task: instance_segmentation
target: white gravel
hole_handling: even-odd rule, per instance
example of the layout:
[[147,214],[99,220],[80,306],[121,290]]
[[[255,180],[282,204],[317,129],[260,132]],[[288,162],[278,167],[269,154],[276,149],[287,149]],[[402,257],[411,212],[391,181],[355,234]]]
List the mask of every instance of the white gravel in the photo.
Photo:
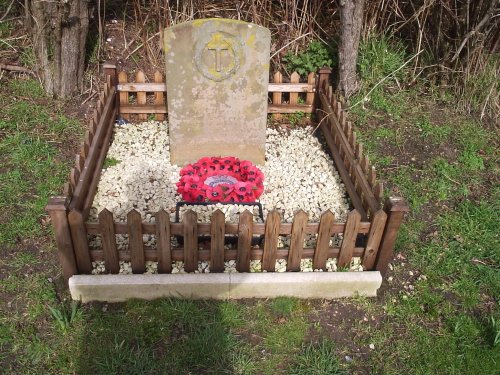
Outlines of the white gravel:
[[[126,221],[126,215],[132,209],[139,211],[145,222],[154,222],[154,213],[163,208],[170,213],[172,222],[175,218],[175,204],[182,200],[175,187],[181,167],[170,164],[168,126],[167,122],[150,121],[137,124],[116,125],[113,141],[108,152],[108,159],[115,159],[117,164],[103,169],[89,220],[97,220],[97,213],[105,208],[113,212],[116,221]],[[300,208],[309,214],[309,221],[318,222],[322,213],[329,209],[334,213],[337,220],[345,220],[349,208],[344,187],[330,157],[326,154],[317,138],[310,134],[312,130],[304,128],[295,128],[286,133],[272,129],[267,129],[266,154],[266,164],[259,167],[265,175],[264,185],[265,189],[259,200],[263,204],[264,216],[271,210],[275,208],[281,212],[283,222],[292,222],[294,212]],[[239,213],[250,207],[235,205],[215,205],[181,207],[181,215],[188,208],[197,211],[199,222],[209,222],[210,214],[218,208],[225,213],[227,222],[237,222]],[[126,248],[128,241],[127,236],[118,235],[116,240],[120,249]],[[301,271],[312,272],[312,260],[302,260]],[[131,268],[129,262],[120,262],[120,273],[131,273]],[[282,259],[276,262],[276,271],[281,272],[286,271],[286,260]],[[101,273],[105,272],[103,262],[94,262],[94,273]],[[183,262],[174,262],[173,273],[184,272]],[[336,270],[336,259],[328,259],[327,268],[330,272]],[[208,262],[200,262],[198,272],[210,272]],[[260,272],[260,261],[251,261],[251,272]],[[156,273],[156,262],[147,262],[147,273]],[[100,247],[100,238],[91,237],[90,242],[91,248]],[[145,245],[155,247],[154,236],[145,236]],[[226,272],[236,272],[234,261],[227,261]],[[315,246],[315,236],[306,237],[306,246]],[[281,236],[279,246],[287,246],[289,238]],[[352,269],[361,270],[358,259],[353,259]],[[256,223],[261,221],[255,208],[254,213]],[[331,241],[338,246],[338,238]]]

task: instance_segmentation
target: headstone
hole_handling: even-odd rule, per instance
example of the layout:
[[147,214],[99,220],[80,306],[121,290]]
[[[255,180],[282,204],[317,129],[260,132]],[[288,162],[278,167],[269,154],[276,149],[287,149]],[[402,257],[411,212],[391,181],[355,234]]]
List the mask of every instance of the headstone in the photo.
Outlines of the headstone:
[[205,156],[232,156],[251,161],[256,164],[264,164],[269,73],[270,31],[263,27],[245,22],[226,19],[202,19],[181,24],[165,29],[164,37],[165,45],[167,95],[171,160],[173,164],[182,165],[193,162]]

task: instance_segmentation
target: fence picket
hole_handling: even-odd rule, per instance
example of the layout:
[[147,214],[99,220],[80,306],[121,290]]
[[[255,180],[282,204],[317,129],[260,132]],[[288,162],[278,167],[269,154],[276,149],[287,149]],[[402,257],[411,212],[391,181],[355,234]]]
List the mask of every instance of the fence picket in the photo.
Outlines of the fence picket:
[[373,190],[374,186],[375,188],[376,182],[376,168],[373,166],[370,167],[368,171],[368,181]]
[[63,195],[67,197],[71,197],[73,196],[74,186],[69,182],[68,182],[64,184],[63,193]]
[[84,163],[85,161],[81,155],[77,154],[76,153],[75,162],[75,166],[77,170],[81,173],[82,169],[83,171]]
[[[290,95],[290,99],[289,101],[290,105],[294,105],[298,104],[298,102],[299,94],[296,92],[291,92]],[[290,82],[293,83],[299,83],[300,77],[300,76],[297,72],[293,72],[290,77]]]
[[211,272],[224,272],[224,254],[225,224],[225,215],[221,210],[217,209],[211,216],[211,224],[210,228],[211,242],[210,269]]
[[236,265],[238,272],[249,272],[250,268],[250,263],[251,243],[252,239],[253,219],[253,214],[246,209],[240,216],[239,220],[238,229],[238,237],[237,258]]
[[373,270],[378,250],[385,226],[387,218],[387,214],[381,209],[373,215],[371,222],[372,221],[362,262],[363,268],[366,270]]
[[103,209],[98,216],[101,234],[102,236],[102,242],[105,266],[106,270],[110,273],[115,274],[119,273],[120,268],[118,254],[116,246],[116,238],[113,218],[113,214],[107,209]]
[[[146,103],[146,92],[142,91],[138,91],[140,92],[137,92],[137,104],[140,105],[145,105]],[[143,72],[139,70],[136,74],[136,82],[139,83],[145,83],[145,76]],[[147,114],[138,114],[138,119],[141,120],[146,120],[147,118]]]
[[183,217],[183,221],[184,249],[184,267],[186,272],[193,272],[198,269],[198,242],[197,219],[197,213],[191,210],[187,210]]
[[145,272],[144,246],[143,244],[142,221],[141,214],[133,208],[127,215],[127,224],[129,236],[129,248],[131,259],[132,272],[136,274],[141,274]]
[[383,191],[383,184],[382,182],[378,182],[375,186],[373,190],[374,195],[377,202],[380,202],[383,197],[384,192]]
[[[312,72],[308,74],[308,76],[307,83],[311,86],[309,87],[314,87],[316,86],[315,81],[315,74],[316,73]],[[313,92],[308,92],[306,95],[306,104],[311,105],[314,103],[315,93]]]
[[77,267],[80,273],[91,273],[92,269],[92,264],[89,251],[87,236],[85,229],[83,217],[81,211],[71,210],[68,216],[68,222],[70,229],[71,234],[71,238],[73,245]]
[[98,104],[97,102],[96,110],[97,112],[97,116],[99,119],[102,115],[103,108],[104,106],[104,94],[102,91],[99,95]]
[[360,223],[361,219],[361,216],[357,210],[352,210],[347,216],[347,220],[344,231],[343,238],[339,254],[337,265],[338,268],[345,267],[349,265],[351,261],[358,233]]
[[[128,95],[129,95],[127,91],[120,91],[119,94],[119,99],[120,107],[127,106],[128,104]],[[127,74],[125,71],[121,71],[118,75],[118,79],[119,83],[126,83],[128,80]],[[122,117],[127,120],[130,120],[130,115],[128,114],[122,114]]]
[[[282,93],[280,92],[273,92],[272,95],[272,104],[274,105],[278,105],[282,104]],[[278,84],[283,82],[282,76],[281,72],[278,71],[274,73],[273,78],[273,82]],[[276,119],[277,119],[281,118],[281,114],[277,113],[272,116]]]
[[270,272],[274,272],[277,252],[279,232],[281,218],[279,213],[277,210],[273,210],[269,212],[266,218],[265,229],[265,236],[263,256],[262,263],[262,269]]
[[79,181],[80,173],[76,168],[72,168],[70,174],[70,181],[72,186],[75,187]]
[[326,270],[326,266],[327,256],[330,245],[330,240],[333,234],[333,225],[335,221],[335,217],[333,213],[329,210],[321,215],[318,231],[318,235],[313,261],[313,268]]
[[356,149],[355,156],[358,161],[359,162],[363,157],[363,145],[362,143],[358,143],[356,146]]
[[[165,105],[164,94],[165,93],[161,91],[157,91],[154,93],[155,97],[155,104],[158,105]],[[154,75],[154,82],[157,83],[162,83],[164,82],[162,73],[158,71],[156,71]],[[165,119],[165,115],[162,113],[156,113],[155,116],[156,120],[162,121]]]
[[158,273],[171,273],[172,269],[171,243],[170,221],[169,214],[163,209],[156,213],[155,218],[157,251],[158,269]]
[[289,253],[287,263],[287,271],[300,271],[300,264],[303,254],[304,239],[308,216],[306,212],[302,210],[300,210],[295,213],[294,218],[292,225],[290,244]]
[[86,159],[89,153],[89,144],[83,142],[81,147],[80,154],[82,157]]

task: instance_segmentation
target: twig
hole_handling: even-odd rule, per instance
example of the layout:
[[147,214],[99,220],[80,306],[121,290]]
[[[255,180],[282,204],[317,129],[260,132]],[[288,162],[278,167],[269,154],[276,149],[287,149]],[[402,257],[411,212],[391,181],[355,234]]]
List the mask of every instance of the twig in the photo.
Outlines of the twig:
[[[145,45],[142,43],[137,46],[139,47],[137,47],[124,58],[124,60],[128,60],[127,59],[141,48]],[[160,34],[158,31],[157,33],[156,33],[146,40],[146,44],[148,42]]]
[[480,119],[482,120],[485,114],[486,109],[487,105],[488,102],[495,86],[497,83],[495,80],[491,86],[491,87],[487,96],[483,107],[481,112]]
[[322,118],[318,124],[313,130],[310,134],[313,135],[321,125],[323,121],[329,117],[330,116],[334,114],[334,112],[330,113],[327,112],[323,110],[319,109],[317,110],[325,113],[326,115]]
[[422,49],[414,55],[404,63],[398,68],[390,73],[374,85],[370,91],[360,100],[348,108],[352,108],[358,105],[362,102],[366,100],[371,93],[382,83],[387,79],[396,73],[408,64],[425,50]]
[[33,74],[33,71],[27,68],[19,66],[13,65],[4,64],[0,63],[0,70],[12,71],[28,73],[29,74]]
[[97,91],[94,92],[85,99],[81,104],[82,105],[83,105],[90,100],[96,95],[97,95]]
[[496,0],[492,0],[490,5],[484,16],[478,24],[471,30],[466,34],[462,42],[452,58],[450,62],[454,62],[457,58],[469,39],[483,27],[490,19],[494,14],[496,2],[498,2]]
[[6,17],[9,13],[13,4],[15,1],[16,0],[12,0],[8,7],[7,8],[7,9],[4,15],[0,18],[0,22],[2,22]]
[[309,32],[307,33],[302,35],[296,38],[290,42],[288,43],[273,54],[270,57],[271,59],[276,55],[287,47],[295,42],[300,39],[303,38],[308,35],[312,33]]
[[17,50],[10,44],[5,41],[6,40],[0,39],[0,42],[3,43],[12,49],[17,52]]

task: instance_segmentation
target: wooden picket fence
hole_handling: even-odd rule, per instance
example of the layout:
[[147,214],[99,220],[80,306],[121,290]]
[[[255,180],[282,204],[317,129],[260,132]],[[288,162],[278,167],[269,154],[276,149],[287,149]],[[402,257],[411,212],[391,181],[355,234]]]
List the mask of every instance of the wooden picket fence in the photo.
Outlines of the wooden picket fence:
[[[129,74],[122,70],[118,75],[118,81],[117,90],[119,98],[119,115],[128,120],[134,119],[141,120],[146,120],[149,115],[154,115],[156,120],[164,120],[168,112],[167,103],[167,85],[162,74],[158,71],[154,73],[153,82],[146,82],[146,76],[142,71],[138,71],[134,74]],[[269,83],[268,88],[269,96],[268,113],[276,114],[301,112],[312,113],[316,86],[315,82],[316,74],[312,72],[307,75],[307,82],[300,82],[300,75],[294,71],[284,83],[282,72],[276,72],[273,76],[273,82]]]
[[[281,73],[275,73],[269,87],[269,113],[316,112],[322,132],[354,208],[348,215],[345,222],[338,222],[330,211],[324,213],[319,222],[309,222],[305,211],[296,212],[292,223],[283,223],[278,211],[270,211],[263,223],[255,223],[252,214],[247,211],[241,214],[238,223],[226,223],[222,211],[214,211],[209,223],[198,223],[197,213],[188,209],[180,223],[171,222],[165,210],[155,214],[155,223],[144,222],[138,212],[133,210],[128,213],[126,222],[118,222],[107,209],[99,213],[97,222],[88,222],[89,215],[112,134],[115,121],[118,116],[130,119],[135,116],[141,121],[152,116],[161,121],[168,114],[166,85],[161,74],[157,72],[149,84],[143,72],[135,73],[135,82],[129,82],[129,75],[123,71],[118,74],[113,64],[104,64],[106,81],[80,151],[65,188],[64,196],[52,197],[46,209],[50,214],[55,233],[59,256],[65,278],[69,279],[72,275],[90,273],[93,261],[103,260],[108,273],[119,273],[119,261],[130,261],[133,273],[144,273],[146,261],[157,261],[159,273],[171,273],[173,261],[183,260],[187,272],[197,270],[199,260],[210,261],[210,272],[224,272],[224,261],[236,260],[238,272],[249,272],[250,260],[262,260],[262,270],[273,272],[276,259],[287,259],[287,271],[299,271],[301,259],[312,259],[314,269],[325,269],[327,258],[337,258],[337,267],[344,267],[350,264],[352,257],[361,257],[364,269],[385,272],[392,257],[395,240],[407,206],[403,199],[387,198],[382,206],[383,187],[376,177],[376,170],[364,154],[362,145],[357,141],[356,133],[329,85],[330,69],[322,69],[307,76],[307,82],[301,82],[298,74],[294,73],[286,80]],[[88,238],[92,235],[101,237],[102,248],[90,250]],[[128,248],[118,249],[116,235],[128,234]],[[304,248],[304,238],[306,234],[317,235],[314,248]],[[200,249],[198,244],[200,236],[210,236],[210,250]],[[228,250],[223,247],[227,236],[236,237],[237,248]],[[155,249],[145,246],[142,235],[154,235],[156,240]],[[290,236],[289,247],[278,248],[278,236]],[[339,247],[330,247],[330,241],[334,235],[343,239]],[[252,246],[252,238],[264,235],[262,247]],[[183,237],[182,245],[172,246],[173,235]]]

